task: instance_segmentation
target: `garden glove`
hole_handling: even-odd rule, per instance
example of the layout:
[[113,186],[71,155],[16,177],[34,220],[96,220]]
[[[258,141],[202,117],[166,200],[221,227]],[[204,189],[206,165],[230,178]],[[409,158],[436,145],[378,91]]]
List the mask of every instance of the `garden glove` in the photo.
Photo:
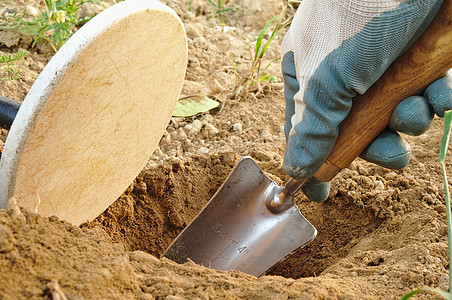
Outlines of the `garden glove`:
[[[327,158],[333,147],[339,131],[338,126],[346,117],[352,105],[352,98],[359,94],[363,94],[385,71],[396,58],[411,46],[428,26],[440,8],[443,0],[408,0],[404,1],[376,0],[303,0],[295,15],[290,28],[282,43],[282,68],[284,80],[284,93],[286,101],[285,122],[286,148],[284,156],[284,168],[288,175],[296,179],[303,180],[312,177]],[[384,130],[360,156],[365,159],[390,169],[401,169],[410,162],[410,146],[398,135],[396,131],[419,136],[429,128],[434,112],[441,117],[446,110],[452,109],[452,75],[447,76],[434,82],[427,88],[422,96],[413,96],[401,102],[394,111],[388,129]],[[330,185],[313,178],[303,188],[304,193],[313,201],[320,202],[327,198]]]

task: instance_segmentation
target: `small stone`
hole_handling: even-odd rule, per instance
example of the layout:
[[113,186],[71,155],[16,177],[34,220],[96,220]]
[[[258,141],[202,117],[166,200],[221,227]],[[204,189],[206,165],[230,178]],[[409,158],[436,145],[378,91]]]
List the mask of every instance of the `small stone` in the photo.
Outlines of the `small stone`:
[[181,128],[177,130],[176,139],[179,141],[185,141],[187,138],[187,133],[186,135],[185,131]]
[[167,155],[170,157],[176,157],[177,153],[177,150],[175,149],[169,149],[171,150],[167,151]]
[[200,133],[201,130],[203,126],[203,123],[199,120],[197,119],[193,121],[192,125],[192,129],[189,133],[190,136],[195,136]]
[[235,132],[241,132],[243,128],[243,125],[240,123],[235,123],[233,126],[232,130]]
[[269,131],[270,130],[265,129],[261,132],[261,136],[264,140],[265,141],[271,141],[273,140],[273,136],[272,135]]
[[384,184],[383,182],[379,180],[376,180],[373,182],[376,189],[384,189]]
[[177,132],[175,131],[171,131],[169,135],[171,139],[171,141],[177,141]]
[[224,153],[222,157],[223,163],[230,166],[234,165],[235,161],[236,161],[236,157],[234,153],[232,152],[226,152],[228,153]]
[[414,176],[409,174],[407,174],[403,176],[408,180],[408,183],[413,183],[415,180]]
[[430,255],[426,255],[425,260],[425,264],[431,265],[432,263],[433,265],[434,260],[432,256]]
[[442,282],[444,283],[440,283],[439,286],[438,286],[440,290],[448,292],[449,288],[449,284],[446,282]]
[[203,154],[203,155],[208,153],[209,151],[210,150],[206,147],[202,147],[197,151],[201,154]]
[[162,149],[161,151],[160,147],[157,146],[154,151],[153,154],[154,157],[161,157],[163,154]]
[[358,166],[358,171],[360,175],[368,176],[370,173],[370,169],[366,167],[362,166]]
[[171,122],[174,127],[175,129],[176,127],[176,129],[180,127],[181,123],[183,122],[183,118],[179,118],[173,117],[172,119],[171,117]]
[[140,181],[136,183],[135,188],[137,191],[143,194],[146,194],[147,192],[147,186],[145,182],[141,181]]
[[189,133],[193,130],[193,126],[190,124],[188,124],[184,126],[184,130],[186,134],[191,134]]
[[201,121],[203,121],[201,122],[205,125],[213,122],[214,119],[212,115],[211,114],[207,114],[203,116]]
[[30,5],[27,5],[25,8],[27,15],[32,17],[36,17],[40,14],[39,10],[34,7]]
[[209,135],[215,135],[219,133],[219,130],[212,124],[209,123],[205,125],[205,132]]
[[171,144],[171,138],[169,134],[167,133],[165,133],[161,139],[159,145],[161,147],[165,147]]
[[188,62],[188,66],[192,68],[195,68],[200,66],[199,59],[196,57],[192,57],[190,58],[189,58]]
[[11,197],[7,202],[7,210],[10,215],[15,218],[25,221],[26,219],[26,218],[18,205],[17,199],[15,197]]
[[430,204],[434,204],[435,202],[435,198],[430,195],[431,194],[428,194],[424,195],[424,196],[422,200],[427,203]]
[[160,261],[159,259],[152,255],[148,253],[138,250],[136,251],[130,252],[129,255],[131,261],[135,261],[141,263],[150,262],[155,263],[159,263]]
[[84,3],[79,10],[79,17],[80,19],[92,17],[94,15],[98,14],[101,10],[104,7],[94,3]]
[[445,273],[442,273],[440,276],[440,283],[448,283],[449,281],[449,275]]

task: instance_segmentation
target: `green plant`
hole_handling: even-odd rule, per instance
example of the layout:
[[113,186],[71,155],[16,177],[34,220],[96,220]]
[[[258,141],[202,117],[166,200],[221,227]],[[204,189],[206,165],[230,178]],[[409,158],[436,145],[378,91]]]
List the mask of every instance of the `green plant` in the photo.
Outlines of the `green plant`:
[[[286,5],[279,17],[274,17],[268,21],[260,32],[258,36],[255,44],[252,63],[248,71],[241,81],[234,62],[233,60],[234,71],[237,81],[233,94],[233,98],[240,98],[248,95],[251,90],[259,92],[262,90],[262,83],[273,83],[277,82],[276,77],[265,74],[267,70],[274,61],[279,60],[279,58],[273,60],[268,63],[265,68],[262,69],[263,57],[267,50],[269,45],[283,28],[290,24],[290,22],[280,23],[285,13],[287,7]],[[276,22],[269,36],[266,40],[264,38],[270,25],[276,21]]]
[[452,259],[452,246],[451,215],[450,196],[449,191],[448,180],[445,167],[444,159],[448,148],[450,136],[451,127],[452,119],[452,111],[445,112],[444,123],[444,132],[441,140],[440,155],[438,161],[441,166],[445,189],[446,215],[447,220],[448,236],[448,244],[449,266],[449,292],[431,288],[423,288],[412,291],[404,295],[400,300],[406,300],[410,298],[420,292],[425,291],[429,291],[437,293],[445,299],[452,300],[452,294],[450,291],[452,287],[452,267],[451,263]]
[[2,53],[0,53],[0,69],[1,75],[0,80],[4,81],[9,80],[13,80],[18,79],[20,73],[20,69],[17,66],[15,62],[23,58],[27,53],[27,52],[23,50],[19,50],[15,55],[13,54],[6,55]]
[[[211,6],[211,17],[214,17],[218,15],[222,15],[224,13],[238,9],[237,5],[232,1],[228,0],[217,0],[215,1],[211,0],[207,0],[208,2]],[[189,4],[190,6],[191,2],[191,0]]]
[[80,19],[78,17],[78,12],[81,6],[86,2],[97,3],[101,2],[98,0],[45,0],[45,9],[41,11],[39,15],[32,20],[27,20],[26,9],[7,15],[4,21],[0,23],[0,29],[7,30],[15,30],[32,37],[35,43],[48,42],[55,52],[59,49],[72,34],[75,27],[88,21],[93,16]]

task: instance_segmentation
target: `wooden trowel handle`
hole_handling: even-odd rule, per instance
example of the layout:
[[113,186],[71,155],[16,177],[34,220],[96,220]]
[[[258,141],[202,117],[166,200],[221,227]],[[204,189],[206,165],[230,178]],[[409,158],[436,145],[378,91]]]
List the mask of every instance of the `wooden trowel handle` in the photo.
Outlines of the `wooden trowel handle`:
[[452,66],[452,0],[444,0],[442,7],[431,24],[423,34],[408,51],[398,58],[386,71],[375,84],[370,87],[366,93],[353,99],[353,106],[348,116],[340,125],[339,136],[333,149],[327,160],[313,176],[322,181],[330,181],[340,170],[349,166],[389,123],[393,111],[399,102],[410,96],[421,93],[430,83],[444,75]]

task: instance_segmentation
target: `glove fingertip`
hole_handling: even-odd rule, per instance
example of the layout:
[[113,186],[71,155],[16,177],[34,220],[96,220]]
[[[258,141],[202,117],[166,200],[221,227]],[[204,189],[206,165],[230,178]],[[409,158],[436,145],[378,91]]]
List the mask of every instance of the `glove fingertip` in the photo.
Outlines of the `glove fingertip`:
[[412,96],[400,102],[395,109],[390,119],[389,128],[394,131],[397,131],[414,136],[420,135],[427,131],[430,127],[433,119],[433,108],[423,96]]
[[452,108],[452,94],[446,93],[439,93],[432,97],[431,96],[430,102],[431,102],[434,109],[435,114],[440,117],[444,117],[444,113]]
[[394,131],[386,129],[361,153],[360,157],[368,161],[390,169],[402,169],[410,163],[411,153],[410,145]]
[[433,107],[435,114],[440,117],[444,117],[444,112],[452,109],[452,90],[451,86],[452,84],[450,76],[446,76],[435,81],[428,86],[424,92],[424,96],[428,99],[429,102]]
[[330,182],[322,182],[315,178],[311,178],[302,188],[302,190],[307,197],[311,200],[315,202],[320,203],[324,201],[328,198],[330,189]]

